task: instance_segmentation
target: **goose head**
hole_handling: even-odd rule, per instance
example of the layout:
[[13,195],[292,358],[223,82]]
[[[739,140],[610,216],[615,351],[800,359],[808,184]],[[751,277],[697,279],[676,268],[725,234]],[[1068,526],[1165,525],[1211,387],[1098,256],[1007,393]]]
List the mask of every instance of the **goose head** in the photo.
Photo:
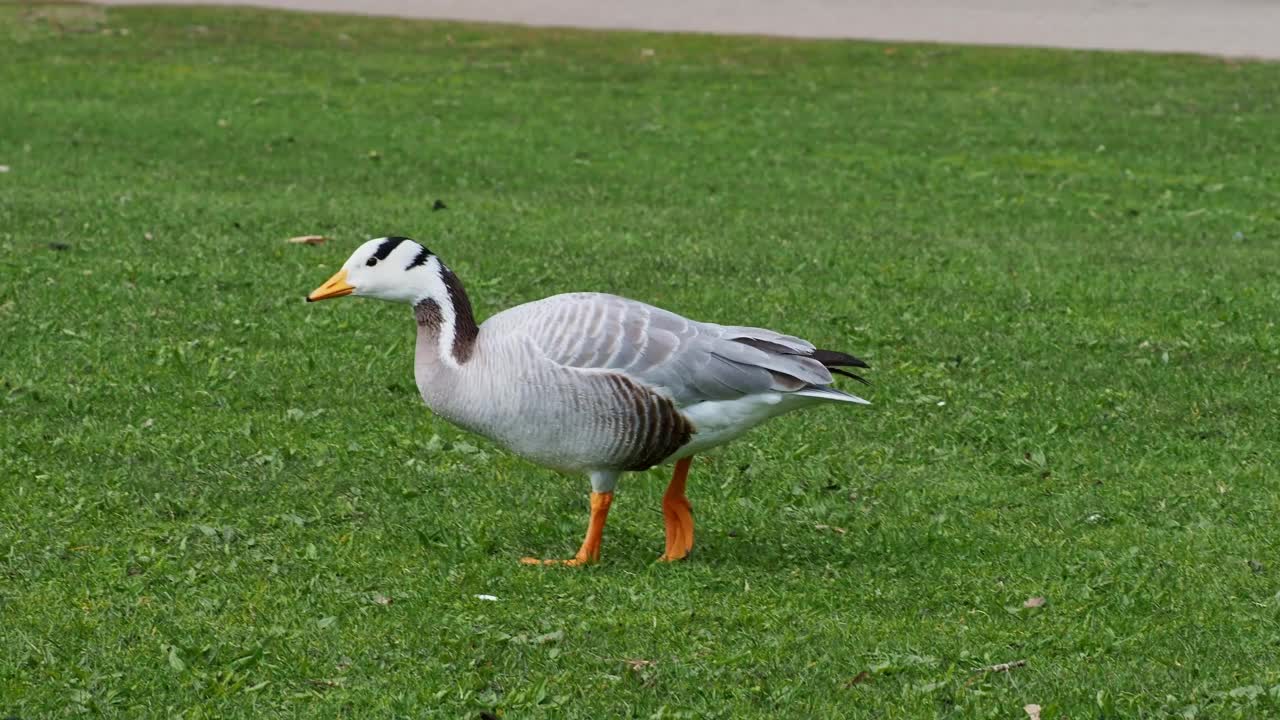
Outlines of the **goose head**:
[[388,301],[414,304],[447,294],[442,278],[442,267],[438,258],[426,248],[412,239],[401,237],[387,237],[368,240],[355,251],[336,274],[306,297],[309,302],[351,295],[375,298]]
[[435,355],[447,365],[456,367],[470,358],[479,331],[467,295],[455,274],[433,253],[419,243],[404,237],[387,237],[370,240],[359,247],[334,276],[307,296],[309,302],[350,295],[363,296],[413,305],[419,328],[419,337],[434,341],[427,344],[436,348]]

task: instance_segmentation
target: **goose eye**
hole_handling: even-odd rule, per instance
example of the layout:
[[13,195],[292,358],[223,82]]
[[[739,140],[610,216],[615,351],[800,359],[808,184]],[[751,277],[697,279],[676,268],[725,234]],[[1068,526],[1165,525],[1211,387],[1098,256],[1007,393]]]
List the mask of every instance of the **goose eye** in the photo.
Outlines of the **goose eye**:
[[378,261],[376,257],[372,257],[367,260],[366,265],[371,267],[376,265]]

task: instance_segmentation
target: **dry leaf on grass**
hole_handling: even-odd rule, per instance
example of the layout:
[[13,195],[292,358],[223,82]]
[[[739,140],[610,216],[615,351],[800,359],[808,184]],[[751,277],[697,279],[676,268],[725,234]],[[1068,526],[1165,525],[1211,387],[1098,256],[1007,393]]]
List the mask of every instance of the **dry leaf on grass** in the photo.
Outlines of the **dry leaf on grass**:
[[970,685],[982,677],[989,673],[993,673],[1008,672],[1016,668],[1022,667],[1027,665],[1028,661],[1024,659],[996,664],[977,669],[971,675],[965,683],[966,687]]
[[871,678],[871,675],[868,671],[864,670],[843,684],[846,688],[865,683],[870,682]]
[[289,238],[286,242],[294,244],[317,245],[324,243],[327,239],[326,237],[318,235],[305,235]]
[[1024,706],[1024,711],[1027,713],[1029,720],[1040,720],[1041,707],[1037,704],[1032,703]]
[[1005,663],[1000,663],[983,668],[982,671],[989,672],[1007,672],[1013,669],[1027,665],[1027,660],[1023,659]]
[[628,669],[634,671],[639,671],[654,665],[655,661],[643,659],[627,659],[623,661]]
[[1024,608],[1038,608],[1046,604],[1046,598],[1039,596],[1033,597],[1026,600],[1023,605]]
[[835,526],[831,526],[824,524],[815,524],[815,529],[822,530],[831,530],[839,534],[843,535],[847,533],[847,530],[844,528]]
[[532,639],[532,644],[543,644],[560,642],[564,637],[564,632],[561,630],[557,630],[536,637]]

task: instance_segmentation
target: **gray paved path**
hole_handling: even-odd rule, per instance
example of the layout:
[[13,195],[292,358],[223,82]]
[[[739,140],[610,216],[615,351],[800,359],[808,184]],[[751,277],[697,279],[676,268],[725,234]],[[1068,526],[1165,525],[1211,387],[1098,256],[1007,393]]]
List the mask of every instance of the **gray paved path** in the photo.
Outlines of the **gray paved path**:
[[[957,43],[1190,52],[1216,55],[1280,59],[1280,0],[915,0],[246,0],[168,0],[167,4],[241,4],[315,11],[515,23],[528,25],[793,36],[932,41]],[[154,4],[156,0],[101,0],[109,4]]]

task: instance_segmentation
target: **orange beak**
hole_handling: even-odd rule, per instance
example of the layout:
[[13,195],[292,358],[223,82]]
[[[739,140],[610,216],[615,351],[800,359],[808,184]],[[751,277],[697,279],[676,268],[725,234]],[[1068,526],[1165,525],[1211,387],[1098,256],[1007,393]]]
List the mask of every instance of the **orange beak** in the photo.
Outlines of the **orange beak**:
[[310,302],[345,296],[354,292],[355,287],[347,282],[347,269],[342,269],[322,285],[310,293],[305,299]]

